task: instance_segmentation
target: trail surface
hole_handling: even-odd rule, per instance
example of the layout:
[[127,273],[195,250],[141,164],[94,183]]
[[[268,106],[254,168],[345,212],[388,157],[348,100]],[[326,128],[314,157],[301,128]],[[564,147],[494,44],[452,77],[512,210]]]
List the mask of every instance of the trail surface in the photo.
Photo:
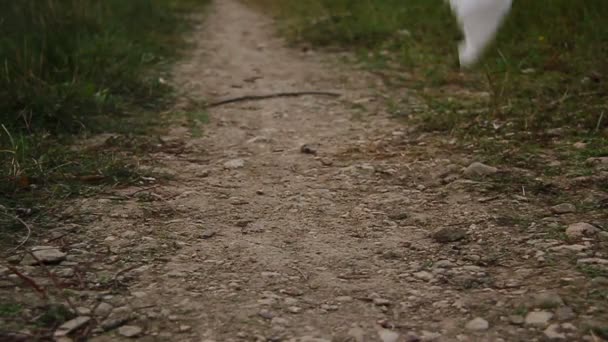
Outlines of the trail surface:
[[157,164],[174,179],[151,189],[121,189],[115,198],[92,198],[79,204],[78,212],[101,213],[85,230],[86,241],[63,246],[73,260],[90,260],[85,279],[107,285],[98,296],[84,297],[98,324],[131,318],[123,327],[98,334],[93,341],[117,341],[132,333],[143,341],[537,341],[548,339],[600,341],[599,332],[606,327],[606,278],[588,276],[580,271],[581,262],[605,263],[595,234],[573,236],[568,242],[546,230],[578,222],[576,214],[557,215],[529,204],[523,192],[504,193],[489,191],[493,182],[465,176],[461,171],[477,159],[450,151],[450,137],[420,134],[387,115],[386,89],[374,76],[350,69],[335,56],[292,50],[276,34],[272,20],[235,0],[213,2],[204,23],[193,36],[196,46],[190,57],[177,66],[174,79],[191,98],[219,100],[238,96],[300,91],[328,91],[342,94],[339,98],[311,95],[232,103],[210,109],[210,120],[198,138],[187,125],[171,129],[163,144],[174,147],[154,154]]

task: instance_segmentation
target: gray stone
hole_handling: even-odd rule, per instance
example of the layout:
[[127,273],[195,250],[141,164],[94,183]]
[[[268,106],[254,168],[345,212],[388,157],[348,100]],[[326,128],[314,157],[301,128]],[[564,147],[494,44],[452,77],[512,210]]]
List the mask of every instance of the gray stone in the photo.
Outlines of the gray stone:
[[420,271],[412,274],[415,278],[429,282],[430,281],[434,279],[434,277],[432,273],[425,271]]
[[441,338],[441,334],[437,332],[432,332],[423,330],[421,333],[420,341],[436,341],[440,339]]
[[565,306],[563,306],[556,309],[555,312],[556,319],[560,321],[566,321],[574,319],[576,315],[572,309],[572,308]]
[[484,319],[480,317],[477,317],[467,323],[465,326],[466,329],[476,331],[480,331],[487,330],[489,327],[489,322]]
[[519,315],[513,315],[509,316],[509,321],[511,324],[518,325],[523,325],[525,321],[525,319],[523,316]]
[[301,153],[307,154],[311,154],[316,155],[317,151],[317,146],[310,144],[303,144],[300,149]]
[[293,314],[297,314],[301,312],[303,310],[299,307],[295,306],[291,306],[287,308],[288,312],[292,313]]
[[608,166],[608,157],[595,157],[593,158],[589,158],[584,162],[588,165],[593,166]]
[[266,319],[270,320],[274,318],[274,314],[269,310],[265,309],[261,309],[258,313],[259,316]]
[[608,259],[596,258],[584,258],[577,260],[577,264],[582,264],[601,265],[608,265]]
[[435,263],[434,264],[433,266],[437,268],[451,268],[455,266],[454,263],[448,260],[440,260]]
[[455,242],[463,239],[466,237],[466,233],[463,229],[454,227],[445,227],[447,228],[442,228],[436,231],[432,234],[432,238],[437,242],[442,243],[446,243]]
[[282,317],[275,317],[271,319],[271,324],[274,326],[288,326],[290,321]]
[[498,172],[498,169],[494,167],[486,165],[482,163],[478,162],[474,162],[465,169],[463,173],[467,177],[473,177],[488,176],[494,174]]
[[579,240],[585,237],[589,237],[598,233],[598,229],[592,225],[584,222],[578,222],[580,223],[575,223],[568,226],[565,233],[569,240]]
[[544,331],[544,335],[550,340],[565,340],[566,338],[566,334],[562,333],[559,324],[550,324]]
[[59,248],[51,246],[36,246],[31,249],[32,253],[34,257],[28,255],[23,259],[30,265],[36,265],[40,262],[44,264],[54,264],[58,263],[62,261],[66,258],[67,254],[61,251]]
[[573,213],[576,211],[576,206],[570,203],[561,203],[550,208],[552,213],[556,214],[560,214]]
[[387,299],[383,298],[374,298],[373,301],[374,304],[380,306],[389,306],[391,303],[391,301]]
[[75,272],[73,268],[61,268],[56,270],[55,269],[54,273],[56,276],[64,278],[69,278],[74,276]]
[[143,329],[141,327],[132,325],[125,325],[118,328],[118,334],[122,336],[130,338],[134,338],[139,336],[143,333]]
[[365,333],[362,328],[361,328],[357,326],[350,329],[349,330],[347,334],[353,340],[355,340],[352,342],[365,342]]
[[111,312],[113,308],[114,307],[110,304],[105,302],[101,302],[93,311],[95,315],[103,318],[109,315]]
[[545,327],[553,316],[554,315],[550,312],[544,311],[532,311],[527,314],[525,318],[525,324],[528,325],[541,327]]
[[62,324],[54,333],[54,337],[57,338],[64,337],[88,323],[92,318],[88,316],[79,316]]
[[386,329],[382,329],[377,332],[382,342],[397,342],[399,338],[399,334],[396,332]]
[[564,305],[564,301],[562,299],[557,293],[551,292],[543,292],[538,294],[533,297],[533,306],[537,308],[541,308],[546,309],[559,307]]
[[229,169],[239,169],[244,167],[245,165],[245,161],[246,160],[238,158],[240,159],[234,159],[227,161],[223,164],[224,168]]

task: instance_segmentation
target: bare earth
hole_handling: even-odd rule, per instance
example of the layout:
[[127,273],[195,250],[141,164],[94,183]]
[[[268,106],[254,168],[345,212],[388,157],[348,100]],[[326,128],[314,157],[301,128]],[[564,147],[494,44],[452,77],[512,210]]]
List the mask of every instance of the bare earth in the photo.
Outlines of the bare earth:
[[[121,189],[109,196],[85,199],[71,210],[99,214],[77,233],[47,244],[60,246],[68,255],[67,263],[50,269],[75,268],[80,283],[93,284],[73,299],[83,315],[93,317],[89,325],[92,341],[121,341],[132,332],[141,341],[542,341],[601,341],[608,331],[607,279],[580,271],[582,266],[607,263],[606,235],[586,231],[579,236],[550,234],[552,228],[592,220],[576,213],[555,214],[526,200],[530,192],[499,193],[488,190],[492,181],[467,176],[461,171],[476,160],[475,155],[462,155],[450,149],[449,137],[420,134],[387,115],[386,89],[376,77],[340,63],[339,56],[304,52],[286,47],[270,19],[235,0],[214,1],[200,29],[192,36],[197,45],[189,59],[176,67],[175,80],[192,99],[213,99],[291,91],[333,91],[342,97],[306,96],[241,102],[213,108],[201,138],[192,136],[189,126],[174,126],[164,141],[177,147],[154,154],[155,166],[174,178],[153,188]],[[498,170],[499,175],[519,170]]]

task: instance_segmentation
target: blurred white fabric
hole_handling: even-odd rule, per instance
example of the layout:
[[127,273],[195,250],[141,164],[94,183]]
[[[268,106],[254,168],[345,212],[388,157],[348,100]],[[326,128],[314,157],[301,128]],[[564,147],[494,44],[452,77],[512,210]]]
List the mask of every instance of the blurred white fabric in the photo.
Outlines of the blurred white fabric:
[[464,34],[464,39],[459,46],[459,57],[461,66],[467,67],[473,65],[479,58],[483,51],[494,37],[505,16],[510,11],[512,0],[449,0],[450,5],[459,22]]

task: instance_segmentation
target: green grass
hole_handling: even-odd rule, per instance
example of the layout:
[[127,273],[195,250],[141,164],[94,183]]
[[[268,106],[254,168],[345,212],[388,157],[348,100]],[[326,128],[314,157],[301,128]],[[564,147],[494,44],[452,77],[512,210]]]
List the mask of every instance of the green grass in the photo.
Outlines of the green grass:
[[[143,177],[152,176],[139,168],[141,156],[147,152],[146,144],[157,146],[158,142],[150,142],[140,136],[158,134],[168,118],[158,114],[173,102],[174,90],[165,82],[171,63],[187,46],[183,37],[192,24],[187,15],[199,9],[208,0],[103,0],[0,0],[0,128],[0,245],[16,243],[22,238],[23,224],[18,218],[36,223],[36,233],[50,219],[52,210],[61,200],[90,194],[110,186],[145,182]],[[111,132],[126,136],[131,145],[104,145],[96,147],[77,147],[73,145],[80,139],[99,132]]]
[[85,128],[91,129],[100,122],[108,119],[107,114],[119,114],[126,104],[146,108],[155,108],[164,98],[163,94],[169,90],[150,69],[165,63],[173,54],[187,21],[177,15],[195,0],[162,0],[158,1],[138,0],[125,1],[115,0],[98,1],[94,0],[25,0],[19,1],[1,0],[0,29],[2,33],[0,40],[0,118],[9,130],[33,132],[41,129],[52,132],[79,131]]
[[8,318],[13,317],[17,315],[21,312],[22,308],[22,306],[16,303],[6,302],[8,303],[1,303],[0,306],[0,318]]
[[449,8],[442,0],[378,0],[374,1],[334,0],[283,1],[275,0],[248,0],[260,6],[272,9],[281,20],[283,32],[295,42],[310,42],[318,46],[331,46],[358,52],[359,60],[370,68],[391,72],[396,80],[404,77],[405,71],[409,74],[401,84],[418,90],[429,106],[429,110],[415,114],[410,114],[409,118],[421,124],[424,129],[432,131],[445,131],[475,140],[480,136],[498,136],[516,133],[516,142],[527,142],[539,139],[539,135],[549,129],[566,126],[569,137],[604,137],[604,147],[608,132],[608,78],[608,26],[604,24],[608,11],[608,1],[590,0],[583,3],[566,0],[515,1],[512,11],[498,35],[496,42],[490,47],[479,65],[472,70],[461,72],[457,59],[457,45],[461,35]]

